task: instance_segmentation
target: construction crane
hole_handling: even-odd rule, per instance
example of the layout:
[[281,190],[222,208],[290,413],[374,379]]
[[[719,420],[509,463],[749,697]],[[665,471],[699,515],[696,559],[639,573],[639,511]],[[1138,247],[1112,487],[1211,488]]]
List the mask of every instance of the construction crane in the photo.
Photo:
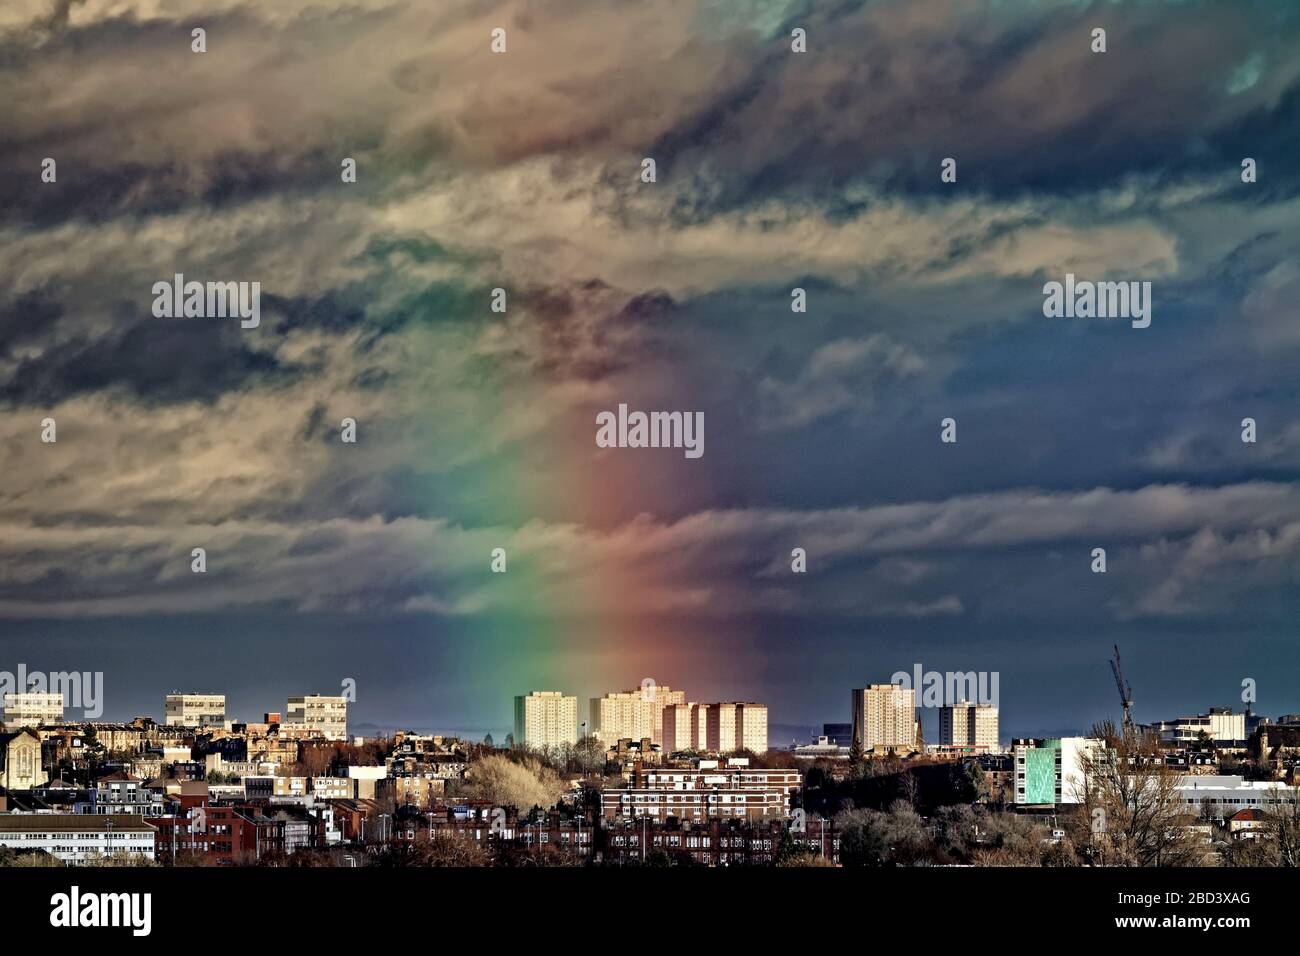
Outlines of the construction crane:
[[1114,644],[1114,657],[1110,664],[1120,696],[1123,710],[1123,730],[1127,733],[1133,729],[1132,713],[1132,697],[1131,688],[1124,678],[1122,670],[1119,646]]

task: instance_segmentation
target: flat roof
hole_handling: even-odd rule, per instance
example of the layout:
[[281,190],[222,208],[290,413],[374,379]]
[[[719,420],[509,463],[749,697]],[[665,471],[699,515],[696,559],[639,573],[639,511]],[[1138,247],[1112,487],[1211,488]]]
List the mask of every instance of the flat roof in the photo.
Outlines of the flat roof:
[[141,816],[129,814],[57,814],[35,813],[0,813],[0,832],[41,831],[122,832],[155,832],[156,828],[145,822]]

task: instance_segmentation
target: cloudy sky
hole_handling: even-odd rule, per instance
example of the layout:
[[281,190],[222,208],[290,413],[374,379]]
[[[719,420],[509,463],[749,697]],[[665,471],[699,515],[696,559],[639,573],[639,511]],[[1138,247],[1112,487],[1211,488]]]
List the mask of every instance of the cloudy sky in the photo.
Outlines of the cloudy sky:
[[[1260,713],[1300,712],[1296,619],[1300,604],[1300,9],[1290,2],[944,2],[293,0],[9,0],[0,18],[0,670],[103,670],[108,718],[160,713],[165,690],[225,691],[233,714],[252,719],[292,695],[358,682],[353,724],[505,731],[514,694],[550,687],[585,697],[655,679],[702,701],[743,697],[769,703],[775,738],[848,716],[849,688],[912,669],[999,671],[1004,736],[1079,730],[1118,709],[1105,658],[1120,643],[1141,720],[1240,704],[1242,679],[1257,680]],[[706,453],[596,447],[596,414],[618,407],[704,412]],[[1043,284],[1065,277],[1152,283],[1152,322],[1043,317]],[[153,317],[153,284],[173,277],[260,283],[262,320]],[[791,572],[791,549],[807,550],[808,573]],[[207,573],[191,572],[192,548],[207,549]],[[358,422],[356,444],[339,440],[344,417]],[[958,442],[940,442],[940,420],[952,417]],[[509,556],[505,575],[488,568],[496,547]],[[1090,571],[1096,547],[1107,549],[1107,573]],[[807,290],[807,312],[791,311],[793,288]],[[1242,183],[1242,159],[1255,159],[1258,181]],[[1241,442],[1245,417],[1257,421],[1258,441]],[[506,289],[507,311],[492,312],[492,289]]]

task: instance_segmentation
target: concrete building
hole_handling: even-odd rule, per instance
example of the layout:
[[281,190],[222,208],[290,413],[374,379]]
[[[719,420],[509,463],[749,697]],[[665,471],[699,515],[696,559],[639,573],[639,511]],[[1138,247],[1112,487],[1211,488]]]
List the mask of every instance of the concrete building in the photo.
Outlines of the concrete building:
[[1209,742],[1226,743],[1245,741],[1250,735],[1247,726],[1247,714],[1234,714],[1230,708],[1210,708],[1209,713],[1190,717],[1181,717],[1171,720],[1158,722],[1145,726],[1159,734],[1162,744],[1177,745],[1195,744],[1205,735]]
[[575,744],[578,739],[577,696],[566,696],[560,691],[534,691],[527,695],[514,697],[515,712],[514,738],[516,745],[545,749]]
[[657,709],[654,701],[645,696],[641,690],[610,693],[590,700],[590,719],[592,732],[607,746],[616,744],[619,739],[628,738],[638,740],[645,738],[654,739],[655,718]]
[[642,688],[642,694],[648,697],[652,705],[652,740],[656,743],[663,745],[663,715],[667,708],[685,704],[685,691],[675,690],[666,685],[649,685]]
[[715,704],[700,705],[706,709],[706,743],[703,749],[721,754],[744,749],[759,753],[767,751],[768,714],[766,706],[751,702],[720,702]]
[[1013,802],[1018,805],[1037,806],[1076,804],[1083,801],[1084,781],[1083,760],[1103,749],[1103,741],[1094,738],[1066,737],[1065,738],[1015,739],[1012,746],[1015,784]]
[[962,701],[955,704],[943,706],[939,710],[939,745],[944,746],[953,746],[993,752],[998,749],[999,720],[997,707]]
[[852,722],[854,737],[865,751],[878,747],[897,747],[916,748],[919,734],[916,716],[915,690],[896,684],[877,684],[852,690]]
[[666,753],[694,750],[724,753],[745,749],[759,754],[768,750],[768,712],[766,705],[750,702],[692,703],[674,703],[663,709],[662,749]]
[[139,814],[109,815],[85,814],[40,814],[0,814],[0,845],[20,853],[42,850],[69,865],[79,864],[94,856],[102,857],[120,854],[154,859],[156,829]]
[[647,737],[660,746],[664,744],[664,714],[667,709],[687,704],[684,691],[674,690],[668,686],[649,683],[636,690],[609,693],[602,697],[590,699],[590,724],[592,733],[608,746],[622,739],[640,740]]
[[10,731],[28,727],[39,727],[45,725],[59,724],[63,723],[64,701],[63,693],[28,692],[7,693],[3,694],[4,724]]
[[340,696],[306,695],[289,698],[282,726],[290,731],[297,730],[317,732],[329,740],[347,740],[347,699]]
[[697,731],[699,704],[692,702],[674,704],[664,707],[662,714],[662,751],[667,754],[678,752],[703,749],[699,743],[700,738]]
[[224,695],[216,694],[184,693],[174,692],[165,696],[164,725],[187,727],[209,726],[214,727],[224,727],[226,720],[226,701]]

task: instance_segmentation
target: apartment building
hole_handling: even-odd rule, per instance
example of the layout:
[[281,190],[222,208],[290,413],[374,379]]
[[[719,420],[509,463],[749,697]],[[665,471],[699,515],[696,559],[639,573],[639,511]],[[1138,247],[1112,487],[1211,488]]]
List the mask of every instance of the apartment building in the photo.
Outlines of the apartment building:
[[865,751],[880,747],[892,747],[915,748],[919,737],[916,715],[915,690],[896,684],[875,684],[852,690],[852,721],[854,737]]
[[246,798],[250,800],[260,799],[285,801],[289,800],[301,802],[306,800],[309,789],[309,778],[302,776],[250,776],[245,777],[243,781]]
[[285,846],[285,824],[251,807],[208,806],[206,799],[200,798],[186,804],[179,812],[145,820],[157,830],[153,853],[159,860],[168,861],[195,855],[208,857],[219,863],[245,865],[253,863],[269,853],[283,851]]
[[650,853],[660,852],[707,866],[746,865],[772,865],[787,834],[795,845],[838,864],[840,837],[832,821],[814,815],[806,818],[800,831],[793,830],[783,821],[774,819],[754,821],[716,819],[702,822],[672,821],[662,822],[646,819],[616,821],[600,832],[599,851],[605,862],[613,864],[645,860]]
[[226,700],[224,695],[218,694],[186,693],[174,692],[165,696],[164,715],[164,723],[169,726],[192,727],[208,726],[213,727],[224,727],[226,720]]
[[395,776],[386,777],[376,781],[374,792],[376,800],[391,798],[396,806],[410,806],[422,809],[427,808],[446,793],[446,780],[417,774],[402,774]]
[[743,757],[729,760],[699,760],[692,769],[655,769],[639,773],[628,788],[602,790],[602,813],[607,820],[634,818],[696,820],[738,818],[751,820],[786,816],[789,811],[791,794],[797,792],[801,784],[801,773],[796,769],[751,768]]
[[666,755],[677,752],[703,749],[699,742],[707,736],[707,727],[703,735],[699,734],[700,713],[698,703],[675,703],[664,707],[661,714],[662,728],[662,750]]
[[638,691],[614,692],[590,700],[590,720],[592,732],[607,746],[616,744],[618,740],[626,738],[637,740],[644,738],[653,739],[656,709],[654,701]]
[[532,691],[527,695],[515,696],[514,701],[514,738],[516,745],[545,749],[575,744],[578,739],[577,696],[566,696],[560,691]]
[[674,690],[666,685],[648,684],[640,689],[610,693],[590,700],[590,719],[592,731],[607,746],[615,744],[621,739],[641,740],[647,738],[660,745],[664,743],[666,711],[686,704],[684,691]]
[[725,753],[743,749],[758,753],[768,750],[768,712],[765,705],[749,702],[692,703],[671,704],[662,710],[662,739],[664,753],[670,753],[691,750]]
[[123,854],[153,859],[155,851],[156,828],[140,815],[55,814],[38,813],[34,814],[0,814],[0,845],[20,853],[42,850],[69,865],[84,863],[91,857]]
[[998,748],[999,719],[997,707],[961,701],[951,705],[945,705],[939,709],[939,745],[968,748],[976,752],[995,752]]
[[4,724],[10,730],[62,723],[64,711],[64,698],[62,693],[32,692],[33,691],[8,693],[3,694]]
[[36,731],[42,741],[54,741],[59,759],[81,757],[90,729],[94,730],[94,739],[107,751],[120,754],[137,754],[145,750],[147,745],[146,733],[143,728],[130,724],[100,722],[86,723],[61,723],[44,725]]
[[650,699],[653,708],[652,713],[652,740],[656,743],[663,744],[664,722],[664,714],[667,708],[678,706],[686,703],[684,690],[673,690],[670,686],[649,685],[642,688],[642,693]]
[[704,749],[721,754],[744,749],[759,753],[767,751],[767,735],[768,721],[766,705],[749,702],[720,702],[720,703],[700,705],[706,709],[706,740]]
[[161,795],[145,787],[142,779],[120,772],[99,779],[93,788],[87,792],[87,800],[74,803],[74,812],[80,813],[114,816],[124,814],[134,814],[144,816],[160,816],[164,809]]
[[310,731],[318,732],[328,740],[347,740],[347,699],[340,696],[306,695],[288,698],[282,729]]
[[354,795],[354,782],[348,777],[322,777],[311,778],[310,785],[310,791],[316,800],[351,799]]

